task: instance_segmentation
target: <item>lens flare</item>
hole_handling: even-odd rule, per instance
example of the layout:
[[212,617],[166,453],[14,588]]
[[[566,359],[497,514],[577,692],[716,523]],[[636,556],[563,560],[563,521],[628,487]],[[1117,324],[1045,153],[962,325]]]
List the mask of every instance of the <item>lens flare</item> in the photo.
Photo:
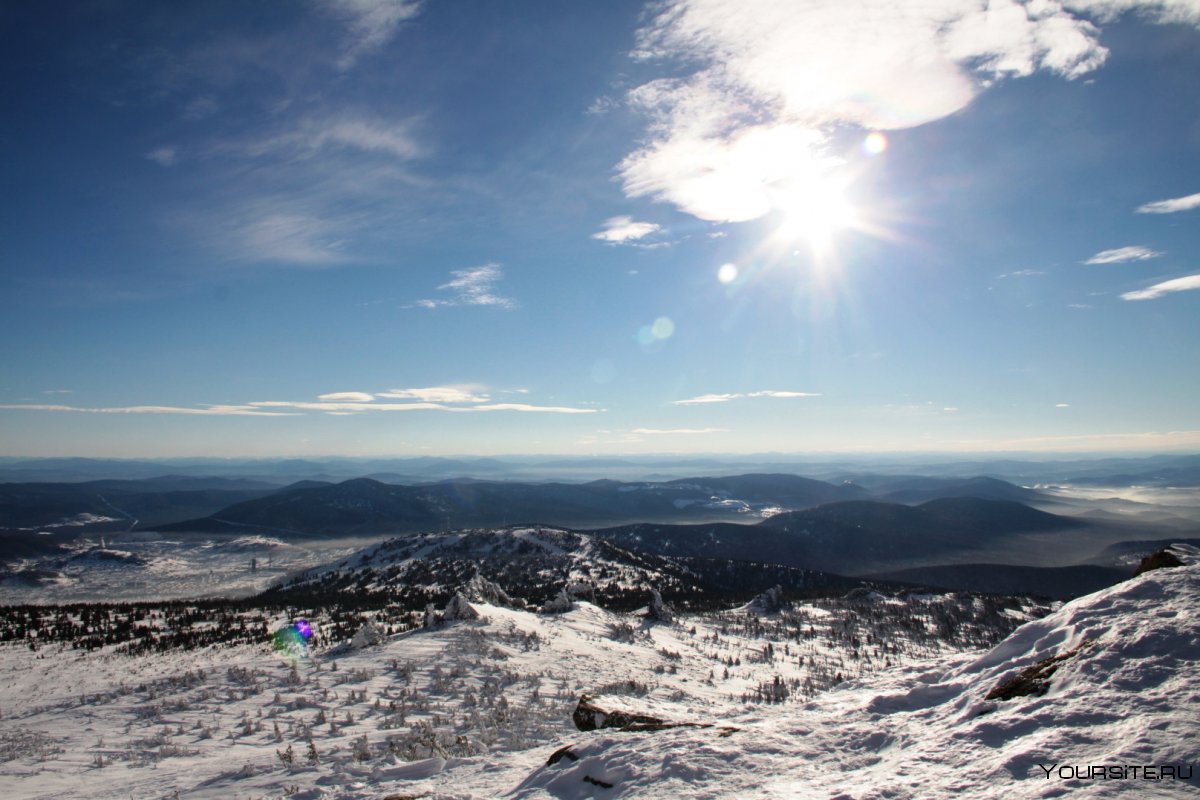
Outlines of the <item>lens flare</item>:
[[273,649],[284,658],[294,664],[308,657],[309,653],[309,643],[314,635],[314,630],[309,622],[304,619],[297,619],[292,623],[283,627],[276,631],[273,637]]
[[662,316],[655,319],[651,324],[641,326],[637,332],[636,339],[641,346],[649,347],[670,338],[675,330],[675,323],[668,317]]
[[723,284],[728,284],[734,282],[737,278],[739,274],[738,267],[732,263],[727,263],[720,266],[717,272],[717,279]]
[[886,136],[882,133],[877,131],[869,134],[864,138],[861,147],[863,153],[870,156],[874,156],[882,154],[888,148],[888,142]]

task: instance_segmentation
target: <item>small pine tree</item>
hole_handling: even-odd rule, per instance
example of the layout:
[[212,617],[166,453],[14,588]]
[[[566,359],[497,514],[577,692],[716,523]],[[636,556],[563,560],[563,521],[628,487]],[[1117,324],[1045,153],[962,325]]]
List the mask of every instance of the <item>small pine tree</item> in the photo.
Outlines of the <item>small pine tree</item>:
[[293,765],[295,758],[294,751],[292,746],[290,743],[284,751],[276,750],[276,754],[281,763],[287,766]]

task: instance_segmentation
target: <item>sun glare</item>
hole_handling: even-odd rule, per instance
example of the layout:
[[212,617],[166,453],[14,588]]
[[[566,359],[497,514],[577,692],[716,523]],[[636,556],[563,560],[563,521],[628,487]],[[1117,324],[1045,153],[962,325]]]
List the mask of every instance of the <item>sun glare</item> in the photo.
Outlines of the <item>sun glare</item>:
[[806,242],[815,252],[824,252],[829,249],[838,231],[857,226],[858,216],[854,207],[845,195],[845,187],[838,182],[827,177],[820,177],[798,182],[777,192],[773,198],[773,202],[780,215],[780,222],[775,234],[776,238],[786,243]]

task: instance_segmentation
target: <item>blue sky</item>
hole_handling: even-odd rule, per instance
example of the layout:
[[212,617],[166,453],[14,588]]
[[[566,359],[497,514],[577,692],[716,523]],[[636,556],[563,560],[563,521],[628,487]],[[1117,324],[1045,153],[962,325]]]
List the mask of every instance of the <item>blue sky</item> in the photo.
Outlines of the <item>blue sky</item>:
[[224,456],[599,453],[1200,451],[1200,422],[1200,0],[1081,0],[775,3],[753,0],[604,3],[340,0],[157,4],[110,1],[0,7],[3,72],[0,241],[0,455]]

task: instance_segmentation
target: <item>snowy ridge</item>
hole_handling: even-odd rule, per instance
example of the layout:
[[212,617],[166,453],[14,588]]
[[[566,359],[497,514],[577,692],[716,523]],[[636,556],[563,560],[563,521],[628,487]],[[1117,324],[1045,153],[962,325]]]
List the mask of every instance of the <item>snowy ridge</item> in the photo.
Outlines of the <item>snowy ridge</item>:
[[[585,775],[620,787],[622,797],[721,797],[725,796],[885,798],[902,797],[1043,797],[1064,790],[1090,797],[1194,795],[1200,781],[1200,680],[1194,668],[1200,657],[1200,566],[1158,571],[1068,604],[1051,616],[1027,624],[981,658],[960,658],[948,669],[911,669],[846,685],[814,700],[797,713],[734,717],[746,732],[723,739],[710,732],[680,729],[653,734],[605,735],[582,740],[569,767],[545,766],[526,778],[513,797],[597,797],[579,786]],[[1051,676],[1045,694],[1002,701],[985,699],[998,684],[1047,658],[1073,652]]]
[[297,574],[263,596],[280,602],[306,602],[312,598],[353,598],[418,610],[430,602],[439,606],[477,575],[501,586],[519,605],[540,606],[567,585],[572,593],[611,608],[632,609],[644,604],[648,590],[657,589],[669,598],[704,603],[709,609],[731,597],[764,590],[777,583],[794,592],[807,591],[835,594],[862,585],[863,581],[796,567],[647,554],[586,533],[545,526],[478,529],[402,536],[369,546],[334,563]]

